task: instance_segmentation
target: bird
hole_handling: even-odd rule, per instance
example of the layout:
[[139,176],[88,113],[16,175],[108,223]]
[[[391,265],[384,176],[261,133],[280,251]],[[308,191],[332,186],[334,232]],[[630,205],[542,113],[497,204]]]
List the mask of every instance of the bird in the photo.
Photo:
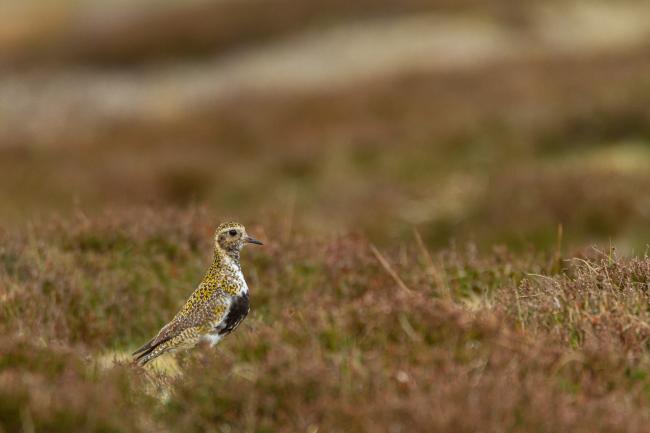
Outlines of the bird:
[[244,226],[235,222],[225,222],[217,227],[214,237],[214,254],[212,263],[205,274],[201,282],[172,320],[160,329],[157,335],[133,353],[134,362],[142,366],[165,353],[190,349],[203,342],[207,342],[210,346],[214,346],[225,336],[235,330],[250,311],[248,287],[243,275],[240,262],[240,252],[246,244],[264,245],[262,242],[248,235]]

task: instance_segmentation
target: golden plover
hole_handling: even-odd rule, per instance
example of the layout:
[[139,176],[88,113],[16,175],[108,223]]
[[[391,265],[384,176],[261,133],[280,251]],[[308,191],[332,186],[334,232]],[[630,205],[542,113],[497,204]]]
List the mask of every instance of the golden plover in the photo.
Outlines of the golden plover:
[[263,244],[248,235],[243,225],[231,222],[220,224],[215,233],[215,242],[214,259],[200,284],[173,319],[159,331],[155,337],[132,354],[141,366],[166,352],[192,348],[203,340],[214,346],[226,335],[234,330],[249,312],[249,299],[248,288],[241,269],[240,260],[240,251],[246,243]]

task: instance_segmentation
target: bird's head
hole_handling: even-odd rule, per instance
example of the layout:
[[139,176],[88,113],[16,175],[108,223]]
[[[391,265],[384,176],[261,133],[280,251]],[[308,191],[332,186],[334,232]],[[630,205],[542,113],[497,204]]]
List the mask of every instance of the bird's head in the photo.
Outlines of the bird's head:
[[224,252],[227,254],[238,258],[240,250],[248,243],[260,245],[264,245],[260,241],[248,235],[244,226],[241,224],[234,222],[227,222],[219,225],[215,233],[215,248]]

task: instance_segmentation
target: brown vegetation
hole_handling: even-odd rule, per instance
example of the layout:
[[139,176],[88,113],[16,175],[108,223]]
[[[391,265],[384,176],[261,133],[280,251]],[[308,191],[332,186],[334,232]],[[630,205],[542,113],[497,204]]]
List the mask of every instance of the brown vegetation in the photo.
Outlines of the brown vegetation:
[[[648,360],[648,292],[650,261],[646,258],[626,259],[594,252],[590,258],[565,261],[543,255],[514,254],[503,248],[481,253],[474,248],[444,250],[432,255],[416,246],[382,254],[387,267],[382,266],[365,238],[351,234],[308,240],[297,237],[273,239],[277,223],[255,228],[271,240],[265,249],[244,255],[253,294],[253,311],[249,321],[215,351],[199,352],[185,358],[181,377],[144,374],[141,369],[127,365],[99,369],[98,353],[131,349],[172,314],[196,282],[209,256],[208,230],[212,219],[205,211],[110,213],[97,219],[47,223],[21,237],[2,237],[1,275],[4,302],[0,312],[3,329],[0,418],[5,431],[71,431],[205,431],[316,431],[534,431],[644,431],[650,385],[645,366]],[[153,398],[156,389],[166,390],[168,397]],[[397,274],[405,287],[400,287],[390,272]]]

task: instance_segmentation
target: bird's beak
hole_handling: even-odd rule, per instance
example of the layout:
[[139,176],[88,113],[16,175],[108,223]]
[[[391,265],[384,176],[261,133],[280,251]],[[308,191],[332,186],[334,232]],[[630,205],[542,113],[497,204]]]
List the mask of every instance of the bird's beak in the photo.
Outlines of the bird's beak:
[[263,245],[264,244],[260,241],[252,237],[247,235],[245,239],[245,242],[259,245]]

